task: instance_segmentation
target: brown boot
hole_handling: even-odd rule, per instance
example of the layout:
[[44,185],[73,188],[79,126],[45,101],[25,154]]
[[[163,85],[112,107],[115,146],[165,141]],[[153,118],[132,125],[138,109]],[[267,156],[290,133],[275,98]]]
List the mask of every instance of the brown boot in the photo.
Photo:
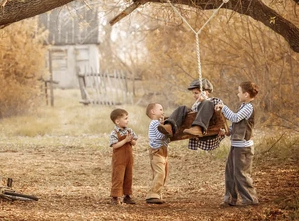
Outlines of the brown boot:
[[192,135],[200,137],[204,137],[203,136],[202,130],[200,126],[192,126],[191,128],[187,129],[184,130],[183,133],[186,134]]
[[166,124],[164,125],[160,124],[157,129],[158,129],[159,132],[168,136],[168,137],[172,137],[173,136],[172,127],[170,124]]
[[136,204],[136,202],[128,195],[127,195],[123,198],[123,202],[126,204]]

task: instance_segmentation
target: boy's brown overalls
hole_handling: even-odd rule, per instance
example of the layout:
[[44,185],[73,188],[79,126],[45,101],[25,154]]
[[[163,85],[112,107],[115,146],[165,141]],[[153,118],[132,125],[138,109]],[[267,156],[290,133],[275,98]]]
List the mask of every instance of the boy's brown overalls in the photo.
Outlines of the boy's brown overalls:
[[[120,197],[124,195],[132,195],[132,191],[133,163],[133,156],[132,147],[130,143],[129,142],[124,145],[116,149],[113,149],[112,160],[112,180],[111,197]],[[118,137],[118,141],[122,141],[127,136],[120,136],[119,132],[116,131]]]

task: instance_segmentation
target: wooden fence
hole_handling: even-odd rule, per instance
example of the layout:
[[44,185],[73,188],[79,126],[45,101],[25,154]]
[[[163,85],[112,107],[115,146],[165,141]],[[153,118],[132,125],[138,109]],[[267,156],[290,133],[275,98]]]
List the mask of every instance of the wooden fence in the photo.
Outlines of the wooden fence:
[[77,72],[81,94],[81,99],[83,99],[79,102],[85,105],[93,104],[94,105],[98,104],[103,105],[112,105],[129,104],[133,104],[133,94],[130,90],[129,84],[129,80],[123,71],[118,71],[116,70],[111,73],[106,72],[100,73],[95,73],[91,71],[87,72],[88,71],[81,72],[79,69]]

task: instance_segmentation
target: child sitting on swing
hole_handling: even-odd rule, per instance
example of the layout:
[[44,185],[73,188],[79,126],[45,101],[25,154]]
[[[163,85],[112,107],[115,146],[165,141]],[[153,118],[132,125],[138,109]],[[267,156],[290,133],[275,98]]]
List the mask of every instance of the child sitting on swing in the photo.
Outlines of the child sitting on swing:
[[[183,123],[185,118],[187,114],[191,111],[197,112],[196,118],[192,123],[191,128],[185,130],[182,132],[196,137],[194,138],[190,138],[189,141],[188,148],[193,150],[197,150],[199,148],[203,150],[212,150],[218,147],[220,143],[225,137],[223,131],[219,131],[219,134],[208,136],[203,137],[207,132],[209,125],[210,120],[214,113],[214,109],[215,105],[224,103],[218,98],[209,98],[209,94],[213,92],[213,86],[210,81],[206,79],[202,79],[200,86],[199,80],[193,80],[187,90],[192,91],[193,96],[196,101],[192,106],[191,109],[186,106],[180,106],[163,122],[165,123],[158,126],[158,130],[162,133],[170,137],[174,136],[173,135]],[[203,91],[201,92],[200,87]]]

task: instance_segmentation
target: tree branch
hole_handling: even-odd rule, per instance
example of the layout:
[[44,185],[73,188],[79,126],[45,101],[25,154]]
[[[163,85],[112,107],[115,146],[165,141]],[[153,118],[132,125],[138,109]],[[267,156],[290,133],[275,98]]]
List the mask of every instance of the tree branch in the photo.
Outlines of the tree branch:
[[[261,0],[230,0],[228,3],[224,4],[223,8],[234,11],[240,14],[246,15],[260,22],[282,36],[288,43],[291,49],[299,54],[299,28],[263,3]],[[222,4],[222,0],[170,0],[174,4],[180,4],[187,5],[200,8],[202,10],[209,10],[216,9]],[[152,2],[161,3],[161,0],[134,0],[143,4],[146,2]],[[163,0],[163,3],[167,3],[167,0]],[[293,0],[298,4],[299,0]]]
[[261,153],[263,154],[268,152],[281,140],[286,133],[283,133],[271,146],[269,149]]
[[[240,14],[247,15],[260,22],[282,36],[288,43],[293,51],[299,53],[299,28],[267,6],[260,0],[231,0],[227,3],[222,8],[234,11]],[[3,6],[0,10],[0,29],[12,23],[44,13],[73,1],[74,0],[32,0],[28,1],[12,0],[13,1],[0,0]],[[209,10],[218,8],[221,4],[223,0],[171,0],[172,3],[177,4],[183,4],[199,8],[202,10]],[[134,2],[143,4],[147,2],[163,3],[167,3],[167,0],[133,0]],[[299,0],[292,0],[297,4],[299,4]]]
[[68,3],[74,1],[72,0],[46,0],[48,1],[41,0],[19,1],[13,0],[15,1],[7,1],[5,5],[0,10],[0,28],[2,28],[12,23],[28,18],[44,13],[53,9],[64,5]]

